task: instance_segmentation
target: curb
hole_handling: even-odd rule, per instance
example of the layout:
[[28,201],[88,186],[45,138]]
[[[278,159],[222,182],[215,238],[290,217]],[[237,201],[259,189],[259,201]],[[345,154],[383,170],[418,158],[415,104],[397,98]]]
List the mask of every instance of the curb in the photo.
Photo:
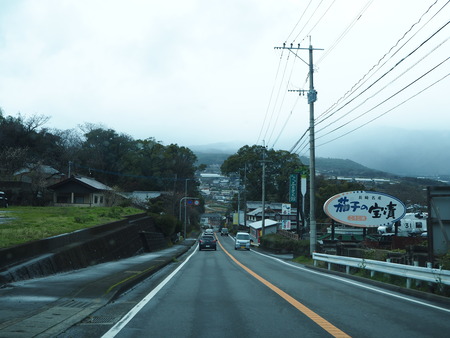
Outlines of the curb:
[[108,302],[114,301],[116,299],[122,294],[152,275],[163,268],[169,265],[175,259],[181,256],[191,249],[191,247],[195,244],[196,240],[191,242],[193,243],[181,244],[183,247],[178,250],[176,255],[167,256],[164,261],[152,266],[145,270],[133,276],[127,280],[121,281],[117,284],[121,284],[113,293]]

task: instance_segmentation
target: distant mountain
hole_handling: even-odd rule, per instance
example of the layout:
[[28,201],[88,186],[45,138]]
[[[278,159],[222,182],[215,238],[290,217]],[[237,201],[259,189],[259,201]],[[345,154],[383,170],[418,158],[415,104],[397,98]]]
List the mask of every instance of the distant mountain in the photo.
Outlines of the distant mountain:
[[[343,138],[316,149],[316,167],[319,171],[334,172],[338,175],[364,175],[382,177],[393,175],[415,177],[429,177],[448,181],[450,177],[450,132],[443,130],[438,131],[414,130],[408,130],[392,127],[394,128],[374,128],[366,130],[362,129]],[[236,153],[244,144],[236,143],[219,143],[189,147],[199,158],[199,163],[209,164],[216,161],[221,163],[229,156]],[[310,162],[307,157],[302,157],[302,161],[306,164]]]
[[230,155],[235,153],[244,145],[241,141],[240,143],[236,142],[231,142],[227,143],[223,142],[221,143],[216,143],[201,145],[194,145],[187,147],[190,149],[195,153],[214,154],[228,154]]
[[406,130],[397,128],[376,129],[362,130],[347,137],[320,148],[319,156],[352,159],[368,167],[402,176],[411,176],[446,177],[450,176],[450,155],[448,151],[450,147],[450,132],[443,130],[428,131],[424,130]]
[[[353,161],[347,159],[321,158],[316,158],[316,168],[319,173],[332,176],[360,177],[377,178],[382,178],[393,177],[394,175],[377,170],[371,169]],[[225,160],[235,153],[217,153],[210,149],[211,152],[206,152],[196,151],[194,152],[197,157],[197,163],[209,165],[209,166],[216,165],[220,167]],[[309,158],[301,157],[302,163],[309,165]]]
[[230,143],[217,143],[201,145],[188,146],[194,152],[197,157],[197,164],[216,165],[220,165],[230,156],[234,154],[242,147],[242,143],[237,144]]
[[[318,157],[320,158],[316,158],[316,168],[319,173],[324,175],[331,176],[357,177],[366,178],[391,178],[395,175],[378,170],[371,169],[353,161],[346,159],[326,158],[322,158]],[[301,157],[302,163],[309,164],[309,158]]]
[[228,157],[232,155],[232,153],[228,154],[224,153],[204,152],[201,152],[195,151],[197,152],[194,152],[197,157],[197,163],[199,164],[212,165],[218,165],[220,166]]

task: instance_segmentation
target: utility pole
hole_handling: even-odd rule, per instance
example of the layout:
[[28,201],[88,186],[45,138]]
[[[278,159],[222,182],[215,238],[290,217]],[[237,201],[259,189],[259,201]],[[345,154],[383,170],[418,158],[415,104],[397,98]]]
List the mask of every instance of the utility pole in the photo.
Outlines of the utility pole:
[[263,145],[263,151],[262,170],[262,229],[261,237],[265,235],[265,167],[266,159],[265,161],[266,153],[265,149],[266,151],[265,145]]
[[186,200],[189,199],[193,200],[197,203],[194,204],[198,205],[198,198],[194,197],[190,197],[186,196],[180,199],[179,212],[179,218],[180,222],[182,219],[181,214],[182,207],[181,205],[184,200],[185,204],[184,202],[185,209],[184,218],[184,238],[185,240],[187,235],[186,232]]
[[[246,189],[246,179],[247,167],[247,163],[245,163],[244,168],[240,168],[239,175],[239,180],[241,176],[241,172],[243,169],[244,173],[243,186],[242,185],[243,196],[244,214],[244,228],[247,229],[247,208]],[[239,184],[241,187],[240,183]]]
[[240,188],[240,184],[239,182],[238,191],[238,201],[237,205],[238,217],[237,216],[238,220],[238,229],[240,226],[240,192],[241,186]]
[[69,164],[68,171],[68,178],[72,177],[71,176],[71,167],[73,162],[71,161],[69,161],[68,164]]
[[185,179],[185,188],[184,211],[184,237],[186,240],[186,233],[187,215],[187,185],[188,179]]
[[245,163],[244,172],[244,226],[246,230],[247,228],[247,199],[246,195],[247,185],[247,163]]
[[266,182],[265,184],[265,179],[266,173],[265,175],[266,167],[266,163],[271,162],[270,160],[266,160],[266,147],[264,142],[263,144],[263,151],[262,158],[264,158],[260,161],[262,164],[262,221],[261,236],[265,236],[265,197],[266,195],[265,190]]
[[[297,47],[294,47],[292,43],[288,47],[284,42],[282,47],[275,47],[275,49],[287,49],[309,66],[309,73],[310,85],[308,91],[302,90],[297,90],[303,95],[306,91],[310,110],[310,125],[309,129],[310,139],[310,215],[309,219],[310,233],[310,254],[312,255],[316,249],[317,235],[315,211],[316,206],[315,203],[315,146],[314,123],[314,103],[317,99],[317,92],[314,88],[313,77],[314,70],[313,65],[313,50],[324,50],[312,48],[311,41],[310,42],[309,48],[301,48],[299,43]],[[300,50],[309,50],[309,63],[300,58],[296,52],[294,52]]]

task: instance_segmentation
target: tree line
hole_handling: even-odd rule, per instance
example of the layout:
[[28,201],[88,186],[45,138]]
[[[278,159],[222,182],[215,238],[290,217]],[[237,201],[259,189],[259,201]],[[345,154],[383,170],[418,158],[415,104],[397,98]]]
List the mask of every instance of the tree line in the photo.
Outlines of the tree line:
[[[197,163],[197,156],[189,148],[175,144],[164,145],[151,137],[144,139],[134,139],[130,136],[102,126],[86,123],[76,129],[61,130],[44,127],[50,118],[42,115],[23,116],[19,114],[15,117],[5,115],[0,108],[0,181],[14,180],[14,174],[25,167],[30,168],[45,164],[65,174],[90,176],[107,185],[122,191],[164,191],[173,193],[173,201],[165,203],[156,200],[151,206],[154,212],[166,211],[177,216],[177,199],[184,195],[200,197],[196,172],[204,170],[207,165]],[[241,188],[247,200],[262,200],[262,172],[265,165],[265,182],[266,202],[289,202],[289,176],[305,166],[298,155],[282,150],[276,150],[257,145],[245,145],[225,160],[221,166],[222,173],[229,176],[237,175],[242,183]],[[354,182],[340,182],[336,180],[328,180],[318,175],[316,182],[316,191],[317,205],[321,205],[330,197],[343,191],[366,190],[365,185]],[[44,188],[45,181],[38,177],[34,185],[35,193]],[[414,195],[409,191],[409,202],[423,202],[423,198],[410,198]],[[326,218],[321,208],[317,208],[317,218]],[[237,210],[237,195],[233,205],[233,210]],[[244,199],[240,198],[242,211]],[[304,208],[308,215],[308,204]],[[309,195],[304,200],[309,201]]]
[[196,196],[198,192],[198,187],[195,183],[195,173],[202,166],[196,167],[197,156],[189,149],[176,144],[164,145],[151,137],[144,139],[134,139],[130,136],[102,126],[87,123],[75,129],[61,130],[44,127],[50,118],[42,115],[24,116],[19,113],[17,117],[5,116],[0,108],[0,181],[13,181],[16,173],[24,168],[32,169],[42,165],[47,165],[66,175],[79,175],[90,176],[107,185],[123,191],[170,191],[184,194],[186,189],[188,194]]

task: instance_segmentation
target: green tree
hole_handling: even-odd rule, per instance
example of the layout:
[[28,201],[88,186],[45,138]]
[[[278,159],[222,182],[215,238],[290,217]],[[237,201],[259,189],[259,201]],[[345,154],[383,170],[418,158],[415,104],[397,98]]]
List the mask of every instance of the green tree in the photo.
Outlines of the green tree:
[[82,144],[79,156],[82,163],[81,164],[84,169],[84,174],[91,174],[95,172],[95,178],[109,185],[117,185],[122,182],[119,173],[126,173],[128,168],[124,166],[125,163],[124,158],[131,152],[135,152],[135,142],[131,137],[125,134],[119,134],[111,129],[96,128],[89,131],[84,135],[85,140]]
[[144,190],[148,191],[152,190],[159,191],[163,190],[168,191],[173,190],[173,176],[168,176],[165,169],[164,161],[164,155],[165,147],[161,144],[150,137],[149,139],[135,141],[135,151],[129,152],[123,157],[124,167],[127,168],[127,176],[122,178],[128,190]]
[[247,200],[261,200],[262,190],[262,185],[263,157],[265,162],[265,180],[266,200],[273,201],[283,202],[288,200],[289,186],[289,176],[301,168],[302,164],[298,155],[289,153],[288,151],[268,149],[262,146],[254,145],[250,147],[247,145],[239,149],[237,153],[227,158],[222,165],[221,170],[223,174],[228,175],[238,173],[242,182],[246,176],[246,194]]

